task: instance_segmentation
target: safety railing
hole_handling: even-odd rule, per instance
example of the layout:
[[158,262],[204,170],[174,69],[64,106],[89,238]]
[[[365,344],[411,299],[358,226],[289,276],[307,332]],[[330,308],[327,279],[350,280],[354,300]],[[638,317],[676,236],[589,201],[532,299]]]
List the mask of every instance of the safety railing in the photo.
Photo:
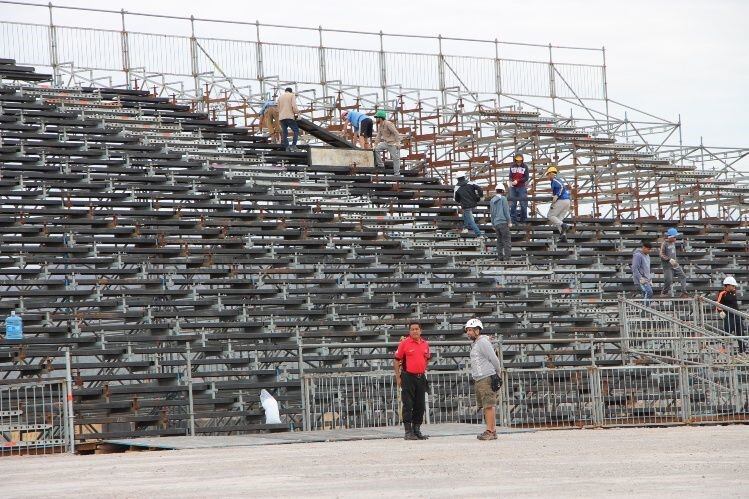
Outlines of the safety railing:
[[[266,24],[254,22],[159,15],[117,10],[79,8],[53,4],[25,4],[13,1],[0,1],[7,11],[22,5],[33,10],[41,23],[0,21],[0,46],[7,47],[3,56],[15,58],[19,63],[50,67],[59,80],[61,65],[68,63],[79,69],[124,78],[129,86],[134,71],[182,77],[184,83],[194,80],[194,97],[201,94],[200,76],[217,75],[234,85],[257,81],[261,87],[269,83],[293,82],[311,84],[343,82],[348,86],[381,89],[396,86],[401,90],[442,91],[452,88],[460,88],[470,92],[552,98],[607,100],[605,52],[602,48],[516,43],[494,39],[473,39],[347,30]],[[64,25],[59,21],[66,17],[78,24],[87,16],[103,16],[122,27],[117,30]],[[149,19],[166,19],[177,29],[174,34],[133,30],[128,26]],[[423,49],[415,52],[414,43]]]
[[699,296],[694,299],[699,312],[698,316],[700,325],[706,329],[716,334],[743,337],[739,340],[744,343],[743,351],[749,351],[749,314],[744,312],[727,307],[703,296]]
[[[502,371],[503,385],[499,392],[498,419],[503,426],[522,428],[559,428],[678,424],[749,421],[749,365],[710,366],[704,365],[652,365],[558,369],[511,369]],[[308,399],[306,405],[309,430],[399,426],[401,402],[392,372],[342,373],[334,375],[308,375],[303,379]],[[428,372],[431,389],[426,398],[426,423],[480,423],[483,416],[476,402],[469,373],[464,371]]]
[[749,337],[746,330],[749,325],[749,314],[729,308],[702,296],[695,296],[694,298],[678,299],[665,298],[646,300],[624,300],[621,312],[623,320],[623,335],[628,338],[628,346],[633,350],[643,349],[651,354],[659,349],[658,344],[638,342],[638,336],[662,336],[666,338],[684,338],[684,351],[674,351],[675,360],[706,362],[728,362],[737,360],[737,355],[749,350]]
[[[398,426],[401,422],[402,403],[399,389],[392,372],[380,371],[376,372],[349,374],[313,374],[304,376],[304,428],[311,430],[359,428],[386,426]],[[430,392],[426,400],[426,421],[431,423],[472,422],[477,421],[477,416],[472,408],[474,396],[469,374],[465,371],[450,371],[448,372],[430,372],[427,376],[430,386]]]
[[726,363],[735,361],[742,339],[706,323],[705,318],[706,314],[699,299],[677,300],[663,299],[646,301],[640,300],[624,300],[621,304],[622,334],[625,338],[624,349],[626,353],[640,353],[659,359],[666,363]]
[[22,454],[26,453],[43,454],[75,450],[71,433],[72,425],[67,382],[63,379],[52,379],[43,381],[16,383],[0,386],[0,455]]

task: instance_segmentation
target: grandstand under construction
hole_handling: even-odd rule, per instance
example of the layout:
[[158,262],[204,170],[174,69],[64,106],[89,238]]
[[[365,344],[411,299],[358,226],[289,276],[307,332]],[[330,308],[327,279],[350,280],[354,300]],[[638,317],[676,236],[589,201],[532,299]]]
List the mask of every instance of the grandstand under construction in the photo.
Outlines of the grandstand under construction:
[[[744,421],[749,413],[749,361],[738,349],[740,338],[724,334],[713,297],[727,274],[749,287],[749,181],[740,164],[749,149],[682,145],[681,126],[620,103],[607,94],[605,50],[420,36],[411,38],[432,48],[416,54],[396,47],[407,36],[170,17],[186,33],[169,35],[130,30],[129,24],[153,15],[98,10],[118,21],[121,30],[56,25],[55,13],[76,8],[22,5],[38,10],[43,23],[0,22],[0,230],[0,314],[23,316],[25,339],[0,341],[0,429],[6,450],[48,448],[128,437],[351,427],[398,424],[397,399],[389,370],[394,349],[409,319],[419,319],[436,353],[430,368],[434,386],[429,415],[433,421],[476,421],[466,369],[468,350],[461,324],[480,316],[501,352],[505,381],[499,414],[504,425],[541,427]],[[544,217],[551,197],[545,182],[530,185],[530,223],[512,232],[513,261],[497,263],[493,241],[463,234],[451,183],[461,173],[492,189],[505,180],[513,154],[525,153],[535,181],[549,165],[556,165],[571,185],[575,201],[567,243],[558,241]],[[314,161],[312,151],[342,139],[341,110],[387,111],[404,137],[401,175],[358,163],[332,165]],[[644,301],[632,300],[631,255],[642,239],[658,240],[667,227],[678,227],[685,237],[680,251],[692,298]],[[261,104],[287,85],[295,88],[306,124],[301,152],[287,152],[259,130]],[[257,393],[269,389],[282,407],[282,424],[265,424]],[[230,28],[253,33],[253,39],[222,39],[200,34]],[[480,226],[489,227],[486,204],[475,210]],[[544,57],[504,55],[527,51]]]

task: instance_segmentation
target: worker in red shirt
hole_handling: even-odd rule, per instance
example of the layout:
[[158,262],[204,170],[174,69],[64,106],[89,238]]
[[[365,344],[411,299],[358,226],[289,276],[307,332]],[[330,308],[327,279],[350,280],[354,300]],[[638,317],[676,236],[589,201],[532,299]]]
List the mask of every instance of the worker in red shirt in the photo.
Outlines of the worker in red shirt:
[[[524,162],[524,156],[520,153],[515,153],[514,160],[510,168],[509,177],[509,189],[508,198],[512,223],[517,224],[525,224],[527,220],[528,197],[527,186],[530,176],[530,171],[528,167]],[[518,211],[518,202],[521,208]]]
[[405,430],[405,440],[424,440],[429,438],[422,434],[420,429],[425,412],[425,398],[428,388],[426,377],[427,364],[431,354],[427,341],[421,338],[421,324],[412,320],[409,324],[409,336],[402,338],[395,354],[394,369],[396,382],[401,391],[402,405],[402,419]]

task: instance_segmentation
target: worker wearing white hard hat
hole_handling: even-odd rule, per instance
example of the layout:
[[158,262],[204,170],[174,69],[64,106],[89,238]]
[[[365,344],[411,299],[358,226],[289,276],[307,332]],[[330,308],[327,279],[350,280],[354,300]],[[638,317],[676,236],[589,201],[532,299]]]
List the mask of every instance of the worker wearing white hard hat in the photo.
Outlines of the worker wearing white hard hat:
[[501,366],[499,360],[492,344],[488,337],[482,335],[483,325],[481,320],[475,318],[467,321],[464,328],[467,337],[473,342],[470,353],[471,375],[474,381],[475,392],[478,406],[482,408],[487,429],[477,437],[483,441],[497,439],[496,428],[496,415],[497,393],[501,385],[501,379],[499,375],[501,371]]
[[738,347],[739,353],[744,354],[748,351],[747,344],[748,339],[745,335],[744,328],[744,322],[740,314],[736,313],[739,309],[737,290],[738,284],[735,278],[729,275],[724,278],[723,283],[723,289],[720,291],[716,300],[719,305],[717,308],[718,313],[723,323],[723,329],[726,334],[740,337],[738,340]]

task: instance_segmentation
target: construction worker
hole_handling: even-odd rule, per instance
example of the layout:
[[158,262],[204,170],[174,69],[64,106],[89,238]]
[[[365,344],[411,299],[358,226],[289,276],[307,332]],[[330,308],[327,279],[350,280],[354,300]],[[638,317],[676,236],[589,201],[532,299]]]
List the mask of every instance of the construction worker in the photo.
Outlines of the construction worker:
[[571,200],[570,191],[565,180],[558,176],[558,169],[551,165],[547,170],[545,175],[551,181],[552,201],[548,214],[548,221],[560,232],[560,242],[567,242],[566,234],[570,226],[562,221],[570,210]]
[[271,99],[264,102],[259,114],[260,118],[260,129],[267,128],[270,136],[271,143],[277,144],[280,143],[280,138],[281,132],[279,122],[279,113],[277,104],[275,100]]
[[640,289],[643,294],[644,304],[648,304],[653,295],[652,284],[652,278],[650,266],[650,258],[649,254],[653,245],[648,241],[642,241],[641,248],[636,249],[633,254],[631,269],[635,285]]
[[359,146],[363,149],[371,149],[371,141],[373,134],[373,121],[366,114],[356,111],[343,111],[341,115],[341,119],[347,121],[351,124],[354,134],[354,141],[359,143]]
[[499,375],[501,371],[501,366],[497,355],[488,337],[482,335],[483,325],[479,319],[469,319],[463,328],[467,336],[472,342],[470,354],[471,375],[473,379],[478,408],[482,408],[487,429],[476,438],[480,440],[496,440],[496,415],[497,393],[501,384]]
[[387,113],[383,110],[379,110],[375,113],[375,117],[377,124],[377,134],[375,140],[375,160],[377,168],[384,168],[384,162],[381,155],[383,151],[388,151],[393,164],[393,172],[396,176],[400,174],[400,142],[401,138],[397,129],[393,123],[387,119]]
[[660,257],[663,268],[664,280],[664,286],[661,292],[661,296],[670,296],[674,275],[679,279],[681,295],[681,297],[689,296],[686,292],[686,275],[676,259],[676,244],[677,236],[681,235],[676,228],[669,228],[665,234],[664,239],[660,246]]
[[460,175],[457,179],[457,184],[454,188],[454,200],[461,205],[464,228],[472,230],[477,237],[485,237],[475,221],[472,213],[483,196],[483,190],[477,185],[468,181],[465,175]]
[[490,201],[490,206],[491,222],[497,235],[497,250],[498,260],[502,261],[511,259],[511,244],[510,229],[512,225],[511,213],[503,186],[496,187],[496,194]]
[[[512,222],[520,224],[526,222],[527,218],[528,195],[526,186],[530,176],[530,171],[528,167],[524,162],[523,154],[517,153],[514,157],[514,162],[510,168],[509,177],[510,186],[509,189],[509,196],[510,213],[512,218]],[[521,206],[518,211],[518,204]]]
[[[733,276],[726,276],[723,281],[724,288],[719,292],[716,301],[717,303],[729,309],[729,311],[719,306],[717,310],[723,322],[723,329],[727,334],[735,336],[744,336],[744,327],[741,315],[732,312],[732,310],[738,311],[737,282]],[[747,352],[747,341],[743,337],[739,342],[739,352],[743,354]]]
[[[294,152],[298,151],[297,144],[299,133],[299,128],[297,122],[299,111],[296,102],[296,97],[291,87],[287,87],[282,95],[278,99],[277,103],[279,119],[281,124],[282,132],[282,144],[286,151],[290,151]],[[292,145],[289,147],[288,136],[288,130],[290,127],[293,132],[293,138]]]

